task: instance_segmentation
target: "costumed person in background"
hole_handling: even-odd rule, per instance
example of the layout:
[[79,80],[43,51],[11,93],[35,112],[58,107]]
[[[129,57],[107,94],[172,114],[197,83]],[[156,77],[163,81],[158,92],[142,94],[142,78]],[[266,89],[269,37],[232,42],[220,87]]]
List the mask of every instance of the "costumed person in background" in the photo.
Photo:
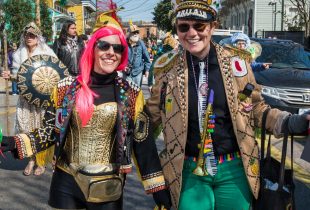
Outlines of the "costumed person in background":
[[[216,26],[218,2],[206,0],[182,0],[175,4],[176,26],[179,41],[183,48],[178,51],[171,51],[158,58],[154,65],[155,84],[153,88],[151,98],[147,101],[146,108],[151,114],[155,130],[162,125],[166,148],[159,155],[163,169],[164,175],[170,191],[173,207],[179,210],[199,209],[210,210],[234,210],[249,209],[253,196],[257,198],[260,186],[259,165],[259,151],[254,132],[256,127],[261,127],[263,113],[270,108],[264,101],[261,95],[261,88],[256,82],[249,63],[252,57],[243,51],[224,48],[217,44],[210,41]],[[291,133],[301,133],[307,130],[309,115],[295,115],[272,108],[267,115],[266,128],[277,137],[286,129]],[[288,128],[285,124],[288,119]]]
[[79,75],[79,62],[83,51],[84,45],[83,41],[81,41],[78,37],[77,31],[76,30],[76,26],[75,22],[71,21],[66,21],[63,25],[58,39],[56,40],[55,41],[53,45],[53,49],[55,53],[58,57],[65,65],[68,68],[70,75],[75,76]]
[[[10,72],[3,72],[2,76],[6,79],[10,79],[12,81],[16,81],[18,72],[21,65],[24,61],[33,56],[40,55],[49,55],[55,57],[56,56],[52,49],[46,44],[41,32],[34,22],[31,22],[24,27],[21,37],[20,41],[20,45],[16,52],[13,55],[12,75]],[[17,102],[15,126],[15,134],[29,132],[36,128],[42,127],[43,118],[45,113],[45,108],[41,108],[29,103],[24,97],[25,96],[20,95]],[[32,174],[34,166],[37,165],[37,167],[34,171],[34,175],[39,176],[45,172],[45,162],[41,160],[45,157],[46,153],[38,153],[38,154],[30,156],[30,160],[23,173],[24,175],[28,176]]]
[[71,76],[59,82],[51,97],[52,101],[44,117],[44,125],[40,128],[28,133],[20,134],[13,137],[4,137],[1,147],[3,151],[13,151],[22,159],[55,145],[55,152],[54,161],[55,169],[52,179],[50,190],[49,205],[54,208],[61,209],[122,210],[123,196],[123,190],[126,176],[132,169],[131,157],[133,151],[146,193],[153,193],[154,200],[161,207],[170,208],[169,192],[166,188],[152,130],[152,126],[147,113],[143,111],[144,102],[142,90],[132,82],[119,77],[116,71],[124,71],[128,61],[128,48],[125,36],[122,29],[116,20],[109,16],[100,15],[96,24],[95,30],[82,56],[80,64],[81,74],[76,78]]
[[[12,72],[13,70],[13,53],[16,52],[17,48],[17,44],[15,43],[13,43],[10,45],[10,49],[8,53],[8,68],[9,68],[11,73],[14,73]],[[17,83],[14,79],[12,82],[12,95],[16,95],[18,94]]]
[[163,54],[167,52],[172,50],[176,50],[178,46],[178,42],[171,34],[171,32],[167,32],[163,41],[163,46],[158,50],[156,55],[155,56],[150,69],[149,71],[148,84],[149,90],[151,93],[152,87],[154,84],[154,63],[155,63],[157,58],[158,58]]
[[[240,33],[235,33],[231,38],[231,42],[233,46],[239,49],[244,50],[248,50],[251,54],[255,53],[252,48],[251,46],[251,42],[249,38],[246,34]],[[266,69],[269,69],[269,65],[270,67],[271,63],[264,63],[256,62],[254,59],[250,64],[253,71],[254,72],[262,71]],[[252,55],[252,57],[254,56],[256,55]]]
[[143,71],[145,77],[148,78],[150,66],[151,66],[150,56],[144,43],[140,38],[139,33],[139,28],[131,23],[130,22],[129,31],[129,35],[127,39],[128,47],[128,66],[126,69],[126,73],[128,78],[130,79],[140,87],[141,87],[142,83],[142,81]]

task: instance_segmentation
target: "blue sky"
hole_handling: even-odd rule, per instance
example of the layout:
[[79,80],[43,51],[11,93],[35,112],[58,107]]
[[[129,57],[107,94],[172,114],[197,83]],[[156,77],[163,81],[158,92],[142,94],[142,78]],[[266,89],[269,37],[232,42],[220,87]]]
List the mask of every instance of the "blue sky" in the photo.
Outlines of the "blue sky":
[[126,9],[117,13],[121,17],[123,21],[127,21],[130,19],[134,20],[132,21],[137,21],[141,20],[146,21],[152,21],[153,17],[152,13],[154,10],[154,8],[160,0],[114,0],[114,1],[118,6],[118,7],[122,6]]

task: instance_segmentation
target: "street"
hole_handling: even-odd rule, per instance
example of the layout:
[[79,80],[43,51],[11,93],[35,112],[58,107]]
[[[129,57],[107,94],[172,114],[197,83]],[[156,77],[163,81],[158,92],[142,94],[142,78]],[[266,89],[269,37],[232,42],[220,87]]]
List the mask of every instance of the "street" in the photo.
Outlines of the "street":
[[[50,184],[52,173],[51,167],[49,166],[45,174],[37,177],[33,175],[27,177],[22,174],[28,160],[14,160],[10,154],[6,154],[6,158],[0,157],[0,178],[1,182],[0,187],[0,210],[41,210],[50,209],[47,204]],[[309,209],[310,203],[310,164],[304,161],[299,158],[305,142],[304,139],[298,138],[294,143],[294,157],[295,181],[296,187],[295,194],[297,210],[304,210]],[[145,195],[141,182],[138,179],[135,171],[128,175],[124,195],[124,210],[152,210],[155,205],[151,195]],[[0,125],[6,136],[6,108],[5,103],[6,97],[4,93],[4,83],[2,78],[0,78]],[[17,96],[9,95],[9,121],[11,130],[9,135],[13,135],[14,112]],[[272,155],[279,159],[280,155],[279,151],[281,148],[281,140],[272,139]],[[163,140],[161,135],[160,137],[156,142],[160,152],[163,148]],[[146,98],[148,98],[149,94],[146,86],[144,84],[143,89]],[[287,155],[291,155],[289,151]]]

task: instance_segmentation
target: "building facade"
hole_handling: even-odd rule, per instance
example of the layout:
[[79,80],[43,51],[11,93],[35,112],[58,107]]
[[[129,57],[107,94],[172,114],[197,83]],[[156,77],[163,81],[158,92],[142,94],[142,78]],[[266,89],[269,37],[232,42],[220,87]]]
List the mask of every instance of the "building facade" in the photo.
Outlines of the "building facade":
[[80,36],[80,34],[88,34],[91,32],[92,26],[95,20],[96,4],[97,0],[67,0],[66,5],[61,5],[59,0],[46,0],[46,1],[52,12],[53,32],[53,39],[57,38],[61,30],[62,26],[66,21],[70,20],[75,22],[77,27],[77,32]]
[[[140,30],[139,29],[139,34],[142,39],[149,38],[153,36],[154,37],[158,37],[158,32],[157,25],[152,23],[140,21],[138,22],[134,22],[133,24],[138,26]],[[127,22],[123,22],[122,25],[126,34],[128,34],[129,27],[129,23]]]
[[[283,27],[283,31],[287,31],[290,24],[288,24],[295,15],[297,11],[289,0],[233,0],[235,1],[227,0],[223,0],[223,9],[221,13],[220,22],[222,28],[227,29],[243,30],[247,34],[250,36],[260,36],[263,31],[280,31]],[[282,2],[284,6],[283,11],[284,16],[282,21]]]

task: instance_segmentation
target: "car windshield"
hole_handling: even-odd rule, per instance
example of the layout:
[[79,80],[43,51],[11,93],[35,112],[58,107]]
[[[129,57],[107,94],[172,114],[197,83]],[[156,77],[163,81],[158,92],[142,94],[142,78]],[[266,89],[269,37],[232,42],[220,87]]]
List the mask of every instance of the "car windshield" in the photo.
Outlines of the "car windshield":
[[279,68],[291,68],[291,67],[295,68],[306,69],[310,68],[310,62],[309,57],[302,46],[298,44],[291,42],[260,42],[260,43],[262,47],[262,53],[256,60],[257,62],[272,63],[272,67]]

